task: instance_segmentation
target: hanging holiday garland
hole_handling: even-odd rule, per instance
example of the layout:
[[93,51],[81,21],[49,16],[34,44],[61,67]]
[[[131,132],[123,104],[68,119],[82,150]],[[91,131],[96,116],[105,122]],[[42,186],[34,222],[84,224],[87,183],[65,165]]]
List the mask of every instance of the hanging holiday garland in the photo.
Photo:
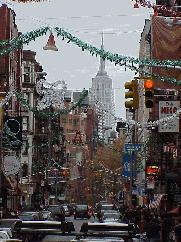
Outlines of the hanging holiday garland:
[[68,39],[67,43],[69,43],[71,42],[75,44],[83,50],[81,51],[88,50],[92,56],[95,55],[97,56],[98,55],[104,59],[105,60],[106,59],[112,62],[115,62],[115,65],[119,64],[120,65],[125,65],[126,62],[133,64],[134,63],[135,64],[153,66],[157,66],[161,65],[165,66],[165,67],[169,65],[172,66],[180,66],[181,64],[181,60],[162,60],[164,61],[158,60],[151,60],[147,58],[142,60],[141,60],[137,58],[122,56],[121,56],[117,54],[113,54],[108,51],[105,51],[93,46],[86,43],[82,41],[68,32],[64,30],[61,28],[55,27],[55,29],[57,32],[57,37],[61,35],[64,38],[62,39],[63,41],[65,37],[66,38]]
[[55,113],[44,112],[40,111],[37,109],[33,107],[31,107],[29,103],[22,97],[20,93],[16,91],[15,93],[17,97],[26,108],[31,111],[35,114],[40,115],[38,116],[49,117],[56,117],[61,115],[70,113],[73,110],[77,107],[81,105],[83,101],[88,94],[88,90],[83,90],[82,96],[80,97],[79,101],[70,108],[67,110],[61,110]]
[[[142,166],[141,162],[143,157],[146,157],[146,151],[150,151],[150,148],[153,141],[154,143],[158,144],[156,136],[153,134],[151,134],[148,138],[146,142],[144,143],[142,151],[140,153],[140,157],[138,157],[134,158],[134,167],[140,171],[144,171],[146,169]],[[36,162],[36,166],[34,163],[34,167],[33,171],[35,172],[38,171],[45,172],[47,167],[50,169],[50,166],[55,166],[61,171],[63,170],[61,169],[66,169],[58,164],[55,160],[52,159],[47,162],[46,163],[40,160]],[[93,168],[99,167],[99,165],[107,171],[112,172],[115,174],[120,170],[127,170],[128,168],[129,167],[124,168],[126,167],[121,166],[117,168],[114,170],[107,167],[101,162],[100,162],[95,166],[90,168],[90,167],[83,166],[84,169],[89,169],[89,170]],[[129,154],[130,153],[118,150],[113,149],[114,150],[120,153],[121,152],[125,154]],[[65,136],[61,133],[63,139],[67,141]],[[77,145],[79,144],[69,142],[73,145]],[[160,154],[158,152],[158,158],[160,158]],[[112,148],[111,146],[107,146],[107,147],[112,149]],[[95,138],[96,139],[97,139],[96,135]],[[85,145],[87,142],[84,143],[84,144]],[[157,148],[157,146],[154,147]],[[139,168],[138,166],[139,164]]]
[[[106,59],[112,62],[115,62],[115,65],[119,64],[120,65],[125,65],[125,63],[138,64],[144,66],[144,65],[151,66],[181,66],[181,60],[155,60],[145,59],[141,60],[137,58],[131,57],[121,56],[117,54],[112,54],[111,52],[102,50],[98,48],[88,44],[80,40],[76,37],[61,28],[57,27],[56,27],[54,28],[57,33],[57,37],[61,35],[64,38],[62,39],[66,38],[68,39],[67,43],[71,42],[75,44],[80,47],[81,47],[82,51],[87,50],[88,50],[93,57],[94,53],[96,56],[98,55],[104,59]],[[0,47],[8,45],[8,47],[9,48],[0,50],[0,56],[5,55],[16,49],[21,47],[24,44],[29,44],[29,42],[33,40],[35,41],[36,38],[45,34],[49,31],[51,32],[53,30],[49,27],[45,27],[26,33],[28,34],[21,34],[20,36],[16,37],[11,40],[6,40],[0,41]]]
[[[0,45],[1,49],[0,52],[0,56],[6,55],[7,54],[18,48],[19,48],[24,44],[28,44],[33,40],[35,41],[36,38],[42,36],[48,32],[46,31],[50,31],[52,29],[49,27],[44,27],[30,32],[29,32],[26,34],[22,34],[19,36],[14,37],[13,39],[0,41]],[[7,45],[8,47],[6,49],[1,47],[5,46]]]

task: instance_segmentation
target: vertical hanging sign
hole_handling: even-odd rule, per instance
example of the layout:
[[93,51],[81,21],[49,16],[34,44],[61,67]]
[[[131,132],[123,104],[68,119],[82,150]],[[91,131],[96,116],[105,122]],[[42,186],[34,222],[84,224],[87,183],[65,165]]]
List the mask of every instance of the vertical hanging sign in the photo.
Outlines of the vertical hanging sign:
[[[180,108],[180,101],[159,101],[159,119],[167,118],[175,114]],[[170,119],[163,122],[159,124],[159,132],[179,132],[179,119],[178,117],[174,117]]]

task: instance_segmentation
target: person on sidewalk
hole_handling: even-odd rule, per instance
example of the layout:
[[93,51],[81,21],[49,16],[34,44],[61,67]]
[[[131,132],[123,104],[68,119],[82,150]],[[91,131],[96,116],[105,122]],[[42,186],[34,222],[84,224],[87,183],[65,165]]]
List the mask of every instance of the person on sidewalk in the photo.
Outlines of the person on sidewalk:
[[149,242],[160,242],[160,235],[161,227],[158,222],[158,219],[154,218],[149,222],[146,232],[146,235],[149,240]]
[[175,232],[175,242],[181,242],[181,218],[177,218],[175,221],[174,234]]

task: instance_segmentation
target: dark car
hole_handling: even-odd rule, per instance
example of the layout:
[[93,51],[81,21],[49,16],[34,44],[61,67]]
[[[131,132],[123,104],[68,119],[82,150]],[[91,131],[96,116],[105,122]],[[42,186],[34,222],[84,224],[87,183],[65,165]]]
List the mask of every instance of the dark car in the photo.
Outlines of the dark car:
[[63,208],[64,207],[62,207],[59,205],[49,205],[48,210],[52,213],[53,217],[54,220],[61,221],[65,221],[65,212]]
[[79,218],[88,218],[88,220],[91,216],[91,212],[89,208],[89,205],[76,205],[75,208],[74,215],[74,219]]

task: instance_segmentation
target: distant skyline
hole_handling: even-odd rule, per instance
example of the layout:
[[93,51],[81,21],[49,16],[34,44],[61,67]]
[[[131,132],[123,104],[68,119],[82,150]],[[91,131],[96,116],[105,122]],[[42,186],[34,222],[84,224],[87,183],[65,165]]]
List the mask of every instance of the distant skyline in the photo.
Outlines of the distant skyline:
[[[60,0],[50,0],[49,2],[29,3],[20,3],[7,0],[3,1],[0,0],[0,5],[4,3],[16,12],[16,17],[15,21],[19,32],[26,33],[44,26],[57,27],[62,28],[81,40],[98,48],[101,48],[101,43],[102,31],[104,34],[104,50],[110,52],[125,56],[139,57],[139,42],[141,37],[141,33],[144,27],[145,19],[149,18],[153,11],[147,8],[141,6],[137,9],[133,8],[135,1],[125,0],[114,0],[110,2],[101,0],[97,1],[93,0],[86,3],[82,0],[73,1],[73,0],[63,2],[63,5]],[[58,80],[64,80],[67,84],[67,89],[76,89],[80,90],[84,88],[89,89],[92,84],[92,78],[94,78],[99,70],[100,58],[93,56],[87,51],[83,51],[75,45],[64,40],[60,36],[56,37],[56,32],[53,30],[55,41],[58,51],[48,51],[42,50],[49,38],[49,33],[45,36],[40,37],[33,41],[28,45],[24,45],[24,49],[31,50],[36,52],[36,59],[42,66],[44,71],[48,74],[46,78],[48,82],[54,82]],[[107,60],[104,65],[108,75],[113,81],[113,87],[115,91],[116,116],[126,119],[125,112],[124,83],[133,79],[135,73],[122,67],[116,66]],[[155,1],[150,2],[155,4]]]

